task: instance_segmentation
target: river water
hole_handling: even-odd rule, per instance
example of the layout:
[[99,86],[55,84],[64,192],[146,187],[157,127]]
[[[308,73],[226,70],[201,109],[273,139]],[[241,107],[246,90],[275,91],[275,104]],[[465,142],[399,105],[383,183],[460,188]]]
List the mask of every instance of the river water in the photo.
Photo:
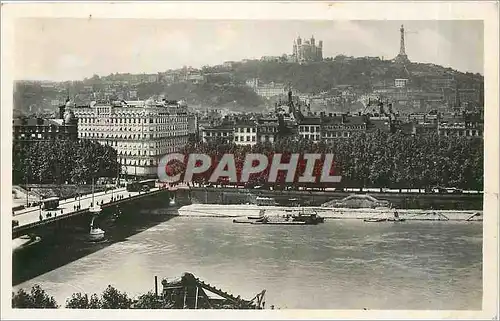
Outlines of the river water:
[[[329,220],[317,226],[268,226],[233,224],[230,218],[175,217],[171,219],[150,219],[156,223],[137,227],[135,231],[126,235],[117,233],[134,224],[104,225],[108,233],[108,244],[88,244],[77,237],[64,241],[65,247],[51,245],[53,250],[37,250],[38,259],[32,254],[14,257],[14,277],[30,275],[29,271],[39,275],[15,285],[14,289],[31,287],[35,283],[39,284],[62,305],[73,292],[100,293],[110,284],[134,296],[154,289],[154,276],[171,279],[181,276],[183,272],[190,272],[201,279],[226,291],[249,299],[266,288],[266,307],[273,305],[280,308],[323,309],[481,309],[482,293],[482,222],[439,222],[367,223],[357,220]],[[69,263],[65,261],[50,267],[55,262],[73,256]],[[42,270],[41,265],[50,266]]]

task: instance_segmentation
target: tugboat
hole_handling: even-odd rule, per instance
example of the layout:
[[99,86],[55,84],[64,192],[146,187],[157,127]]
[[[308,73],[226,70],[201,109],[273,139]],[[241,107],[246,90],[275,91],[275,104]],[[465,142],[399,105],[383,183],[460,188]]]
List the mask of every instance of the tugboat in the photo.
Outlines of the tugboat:
[[305,212],[303,208],[298,214],[299,215],[292,215],[293,221],[300,222],[304,222],[307,224],[313,224],[324,223],[324,217],[319,216],[316,212],[306,213]]

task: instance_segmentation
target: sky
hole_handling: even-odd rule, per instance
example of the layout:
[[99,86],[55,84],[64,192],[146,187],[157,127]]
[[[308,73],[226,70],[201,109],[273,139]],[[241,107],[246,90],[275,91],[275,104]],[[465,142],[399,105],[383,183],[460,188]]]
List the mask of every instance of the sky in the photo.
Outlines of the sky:
[[41,18],[23,18],[16,21],[14,38],[15,66],[15,80],[79,80],[96,74],[103,76],[112,73],[155,73],[190,66],[198,68],[204,65],[214,65],[229,61],[257,58],[266,55],[291,54],[294,39],[298,36],[306,40],[314,35],[316,42],[323,40],[323,57],[333,57],[340,54],[351,56],[375,56],[391,59],[399,53],[400,39],[400,24],[404,25],[406,32],[406,53],[412,62],[433,63],[456,69],[463,72],[483,73],[484,55],[483,22],[475,20],[458,20],[398,21],[376,20],[355,21],[315,20],[191,20],[109,19]]

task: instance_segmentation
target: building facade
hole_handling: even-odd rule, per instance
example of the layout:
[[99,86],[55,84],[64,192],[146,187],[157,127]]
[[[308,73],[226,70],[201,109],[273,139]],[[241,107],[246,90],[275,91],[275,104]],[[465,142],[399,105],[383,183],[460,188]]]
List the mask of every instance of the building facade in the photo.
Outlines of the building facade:
[[278,118],[262,118],[258,120],[257,136],[257,141],[261,143],[274,143],[277,137],[279,130],[279,125]]
[[255,145],[257,142],[257,123],[251,119],[247,121],[237,121],[234,126],[234,141],[236,145]]
[[319,142],[321,139],[321,118],[317,117],[308,117],[301,120],[298,124],[298,134],[300,139],[304,139],[309,140],[315,142]]
[[27,117],[13,119],[13,141],[16,142],[25,143],[37,141],[47,141],[61,139],[78,140],[78,123],[72,110],[71,111],[72,104],[69,102],[65,105],[59,107],[59,118],[25,118]]
[[318,46],[317,46],[313,35],[310,39],[303,42],[300,36],[294,41],[293,45],[293,49],[292,60],[295,62],[314,62],[323,60],[323,41],[319,41]]
[[405,88],[407,86],[408,80],[409,79],[395,79],[395,87],[398,88]]
[[254,78],[246,80],[246,85],[250,87],[260,96],[265,98],[269,98],[277,96],[282,96],[286,94],[286,87],[284,84],[271,82],[272,83],[265,84],[261,83],[258,78]]
[[178,151],[185,146],[188,140],[188,121],[187,106],[184,102],[172,101],[158,101],[149,100],[141,101],[92,102],[90,106],[75,108],[75,115],[78,119],[78,138],[83,139],[88,139],[97,141],[102,144],[109,145],[118,151],[118,160],[122,166],[122,173],[137,176],[156,176],[159,160],[166,154]]
[[353,134],[365,132],[367,131],[367,121],[365,117],[361,116],[333,115],[329,114],[329,116],[323,118],[321,126],[321,134],[322,140],[326,143],[330,143],[340,138],[350,138]]
[[217,142],[221,142],[227,144],[234,143],[234,124],[230,123],[223,123],[215,126],[205,127],[201,129],[202,133],[202,140],[204,143]]

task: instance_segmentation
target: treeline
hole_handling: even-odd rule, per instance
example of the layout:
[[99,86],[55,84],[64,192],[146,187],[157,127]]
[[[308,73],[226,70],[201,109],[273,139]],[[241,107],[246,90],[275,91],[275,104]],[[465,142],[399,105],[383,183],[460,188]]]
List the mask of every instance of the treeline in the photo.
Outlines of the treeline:
[[208,79],[207,81],[198,83],[175,83],[167,86],[159,83],[144,83],[137,86],[137,95],[142,98],[148,98],[162,93],[171,99],[185,99],[190,104],[201,104],[211,106],[219,106],[227,104],[233,104],[237,106],[257,107],[263,104],[262,98],[255,93],[252,89],[242,84],[237,84],[217,79]]
[[13,184],[24,184],[28,181],[29,184],[50,184],[55,183],[92,184],[92,178],[103,177],[116,177],[120,169],[120,165],[117,161],[117,154],[116,150],[109,146],[86,140],[73,141],[69,140],[53,140],[28,143],[14,143],[13,148],[12,174]]
[[423,89],[431,86],[424,78],[415,77],[411,72],[425,72],[437,76],[448,77],[451,73],[460,83],[461,88],[475,88],[485,80],[480,74],[463,73],[441,66],[426,64],[414,63],[408,64],[406,69],[401,65],[388,60],[381,60],[374,58],[354,58],[348,59],[342,56],[338,56],[333,59],[317,62],[302,64],[283,62],[250,61],[244,64],[236,64],[231,71],[236,81],[243,83],[248,78],[258,78],[264,82],[279,82],[292,85],[295,90],[306,93],[317,93],[330,90],[337,85],[351,85],[365,91],[371,91],[374,83],[383,83],[392,84],[396,78],[420,78],[413,84]]
[[[160,296],[158,297],[151,291],[136,298],[131,297],[127,293],[118,291],[115,287],[109,286],[104,290],[100,296],[94,293],[90,297],[84,293],[73,293],[71,297],[66,300],[64,307],[72,309],[171,309],[174,305]],[[38,308],[53,309],[61,307],[56,300],[38,285],[34,285],[28,293],[23,289],[19,289],[16,293],[12,292],[12,308]]]
[[[411,136],[398,133],[392,134],[378,132],[359,135],[344,139],[338,139],[333,144],[317,143],[306,141],[280,140],[272,144],[259,144],[252,146],[239,146],[232,144],[213,143],[191,144],[185,148],[184,153],[205,153],[212,157],[212,168],[205,173],[195,176],[195,182],[208,183],[211,174],[217,165],[223,154],[231,153],[235,155],[237,172],[239,176],[247,153],[263,153],[270,159],[276,153],[284,154],[281,162],[287,162],[290,154],[318,153],[323,154],[333,154],[333,169],[329,172],[342,176],[342,181],[339,185],[345,187],[431,188],[438,186],[475,190],[483,190],[483,142],[482,138],[456,137],[446,137],[435,134]],[[263,173],[250,176],[249,184],[265,184],[268,180],[269,166]],[[172,173],[181,172],[185,165],[172,163],[168,170]],[[276,185],[292,185],[284,181],[285,174],[280,173]],[[317,162],[314,173],[318,173],[322,170],[321,162]],[[299,172],[304,170],[304,163],[299,162]],[[295,180],[294,186],[302,185]]]

